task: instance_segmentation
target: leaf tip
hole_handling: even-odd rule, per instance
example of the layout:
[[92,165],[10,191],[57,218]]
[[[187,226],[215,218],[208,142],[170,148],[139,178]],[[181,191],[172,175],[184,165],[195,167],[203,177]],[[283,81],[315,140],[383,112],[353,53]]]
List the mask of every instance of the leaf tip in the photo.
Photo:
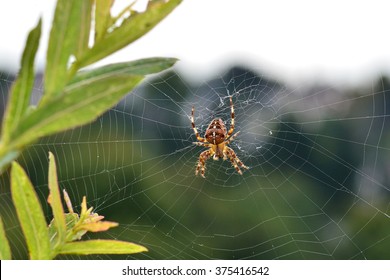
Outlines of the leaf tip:
[[80,215],[85,215],[87,212],[87,207],[86,196],[83,196],[83,197],[81,205],[81,211]]
[[65,202],[67,206],[69,213],[73,214],[74,212],[70,198],[66,190],[64,189],[63,188],[63,193]]

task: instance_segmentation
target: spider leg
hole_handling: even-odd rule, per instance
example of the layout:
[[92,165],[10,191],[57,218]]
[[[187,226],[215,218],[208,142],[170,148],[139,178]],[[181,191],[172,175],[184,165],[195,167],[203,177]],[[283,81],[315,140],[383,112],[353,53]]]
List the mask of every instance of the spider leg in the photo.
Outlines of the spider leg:
[[231,143],[240,132],[239,130],[238,132],[237,132],[233,135],[226,141],[225,140],[225,145],[227,145]]
[[191,120],[192,128],[195,134],[197,139],[199,142],[203,142],[206,143],[207,141],[206,139],[200,136],[197,129],[195,125],[194,118],[194,111],[195,111],[194,107],[192,107]]
[[225,152],[227,156],[230,160],[233,166],[240,175],[242,175],[242,170],[241,172],[240,166],[241,168],[250,169],[242,163],[242,162],[237,156],[234,151],[234,150],[227,146],[225,146]]
[[198,146],[209,147],[211,148],[212,146],[213,145],[207,142],[194,142],[192,143]]
[[198,174],[200,170],[200,172],[202,177],[205,178],[205,166],[207,159],[209,159],[214,153],[215,152],[211,149],[205,151],[200,154],[199,159],[195,173],[196,177]]
[[235,120],[234,122],[235,115],[233,103],[231,95],[229,98],[230,99],[231,115],[231,123],[230,128],[227,134],[227,138],[231,136],[234,131],[235,125]]

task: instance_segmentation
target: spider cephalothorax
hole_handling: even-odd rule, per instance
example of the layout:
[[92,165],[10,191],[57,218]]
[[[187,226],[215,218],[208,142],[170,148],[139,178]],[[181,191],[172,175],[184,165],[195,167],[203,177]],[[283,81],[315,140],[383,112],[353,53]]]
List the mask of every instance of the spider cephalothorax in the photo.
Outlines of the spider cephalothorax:
[[228,157],[235,168],[239,174],[243,175],[240,167],[247,169],[249,168],[244,165],[231,148],[227,146],[238,134],[238,132],[233,135],[234,129],[234,108],[231,96],[230,98],[231,116],[231,125],[229,131],[227,131],[226,126],[222,119],[220,118],[212,120],[207,129],[206,130],[204,138],[200,137],[194,122],[194,106],[192,109],[191,120],[193,129],[198,141],[193,144],[200,146],[208,147],[209,149],[205,151],[200,154],[199,159],[195,173],[197,176],[200,171],[202,177],[204,177],[205,171],[205,166],[206,160],[213,156],[213,160],[217,160],[222,157],[225,161]]

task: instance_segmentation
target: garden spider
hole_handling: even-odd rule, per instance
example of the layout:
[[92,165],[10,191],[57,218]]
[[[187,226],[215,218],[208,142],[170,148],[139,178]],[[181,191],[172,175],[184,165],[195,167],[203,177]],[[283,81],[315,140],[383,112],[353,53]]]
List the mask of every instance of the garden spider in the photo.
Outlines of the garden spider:
[[197,139],[200,142],[194,142],[195,145],[202,146],[210,148],[209,149],[200,153],[198,163],[196,168],[195,175],[198,175],[199,171],[202,177],[205,178],[205,168],[206,160],[213,156],[213,160],[217,160],[222,157],[225,161],[228,157],[232,164],[240,175],[242,175],[241,168],[249,169],[241,161],[236,155],[233,149],[227,146],[240,133],[238,132],[233,135],[235,125],[234,124],[234,108],[231,95],[230,97],[231,117],[231,125],[229,131],[227,131],[224,121],[220,118],[215,119],[211,121],[211,122],[206,130],[204,138],[200,137],[194,122],[194,113],[195,109],[192,107],[191,121],[193,129]]

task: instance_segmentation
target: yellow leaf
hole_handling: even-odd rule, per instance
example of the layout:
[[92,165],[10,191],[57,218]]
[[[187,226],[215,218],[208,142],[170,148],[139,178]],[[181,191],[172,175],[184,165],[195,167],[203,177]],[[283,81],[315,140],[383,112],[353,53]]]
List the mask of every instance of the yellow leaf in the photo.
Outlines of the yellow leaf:
[[102,222],[85,223],[77,227],[77,230],[84,230],[92,232],[97,232],[106,231],[111,228],[114,227],[118,226],[118,223],[114,222],[104,221],[100,221]]

